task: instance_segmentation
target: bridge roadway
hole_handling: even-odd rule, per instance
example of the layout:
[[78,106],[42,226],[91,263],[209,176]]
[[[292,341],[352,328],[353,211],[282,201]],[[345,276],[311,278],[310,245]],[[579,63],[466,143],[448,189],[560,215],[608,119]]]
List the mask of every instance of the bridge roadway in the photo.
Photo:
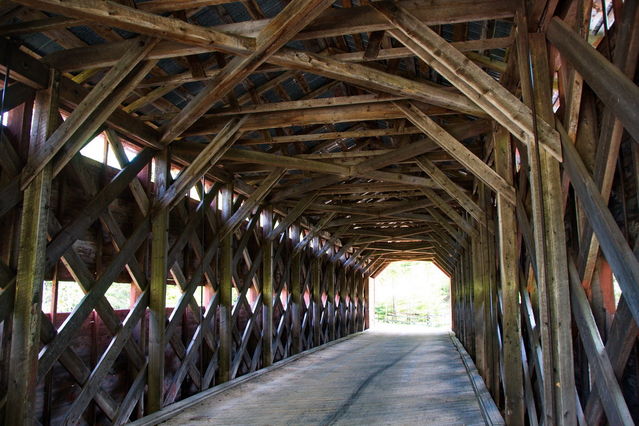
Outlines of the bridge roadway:
[[403,425],[428,424],[438,425],[451,424],[479,425],[484,424],[504,424],[498,411],[465,351],[460,351],[448,332],[401,328],[368,331],[317,351],[216,394],[188,408],[167,421],[165,425],[274,425],[331,424],[358,425],[383,424]]

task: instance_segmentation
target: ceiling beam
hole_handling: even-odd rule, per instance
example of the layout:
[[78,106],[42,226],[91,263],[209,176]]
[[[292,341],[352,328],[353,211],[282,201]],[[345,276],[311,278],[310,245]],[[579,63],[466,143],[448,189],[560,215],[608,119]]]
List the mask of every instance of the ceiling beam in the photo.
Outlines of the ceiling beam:
[[310,21],[331,4],[333,0],[297,0],[290,3],[273,19],[260,32],[255,41],[255,49],[247,56],[236,56],[223,68],[215,78],[208,82],[205,86],[180,112],[161,128],[162,134],[160,142],[169,143],[178,137],[212,107],[217,101],[221,99],[265,61],[285,44]]
[[532,110],[518,99],[497,81],[422,22],[410,11],[405,8],[389,2],[375,2],[371,4],[391,23],[397,28],[389,32],[426,63],[438,72],[495,120],[510,131],[513,135],[526,144],[530,144],[538,135],[542,144],[554,157],[561,161],[561,148],[559,136],[552,126],[541,119],[534,120]]

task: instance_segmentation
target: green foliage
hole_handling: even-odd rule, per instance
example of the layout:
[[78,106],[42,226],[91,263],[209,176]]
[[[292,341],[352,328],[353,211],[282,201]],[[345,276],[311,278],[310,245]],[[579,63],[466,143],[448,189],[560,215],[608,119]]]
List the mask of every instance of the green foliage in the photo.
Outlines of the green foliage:
[[[60,281],[58,284],[57,313],[72,312],[76,305],[81,301],[84,296],[82,289],[77,283],[70,281]],[[113,308],[118,310],[130,308],[131,287],[131,283],[113,283],[106,292],[105,296]],[[177,304],[182,294],[178,286],[174,285],[167,285],[166,290],[166,307],[173,307]],[[52,281],[45,281],[43,288],[43,301],[42,308],[43,312],[47,313],[51,312],[51,304],[53,296]],[[198,288],[193,295],[198,303],[201,303],[201,296]]]
[[388,266],[375,280],[375,314],[377,321],[390,323],[421,324],[429,326],[450,328],[450,280],[435,264],[428,262],[395,262]]

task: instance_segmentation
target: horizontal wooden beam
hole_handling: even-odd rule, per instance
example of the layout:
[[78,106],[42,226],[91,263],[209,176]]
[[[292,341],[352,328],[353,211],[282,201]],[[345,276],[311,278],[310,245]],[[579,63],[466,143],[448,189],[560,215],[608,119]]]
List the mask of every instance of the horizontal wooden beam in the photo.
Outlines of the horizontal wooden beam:
[[[245,132],[266,129],[318,124],[386,120],[403,118],[404,114],[389,102],[365,104],[302,109],[287,111],[250,114],[244,123],[241,130]],[[220,118],[203,118],[185,131],[184,136],[208,135],[217,133],[224,124],[228,117]],[[456,112],[437,107],[428,107],[425,112],[433,115],[448,114],[455,114]]]

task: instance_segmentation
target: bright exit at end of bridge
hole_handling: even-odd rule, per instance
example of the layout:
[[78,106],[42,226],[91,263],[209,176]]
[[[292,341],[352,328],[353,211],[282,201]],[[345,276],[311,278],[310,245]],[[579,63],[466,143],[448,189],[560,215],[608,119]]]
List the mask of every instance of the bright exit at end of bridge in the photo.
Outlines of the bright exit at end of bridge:
[[398,261],[390,264],[375,278],[371,280],[372,303],[374,307],[374,327],[385,327],[389,325],[406,325],[449,330],[451,326],[450,285],[450,278],[433,263],[424,261]]

